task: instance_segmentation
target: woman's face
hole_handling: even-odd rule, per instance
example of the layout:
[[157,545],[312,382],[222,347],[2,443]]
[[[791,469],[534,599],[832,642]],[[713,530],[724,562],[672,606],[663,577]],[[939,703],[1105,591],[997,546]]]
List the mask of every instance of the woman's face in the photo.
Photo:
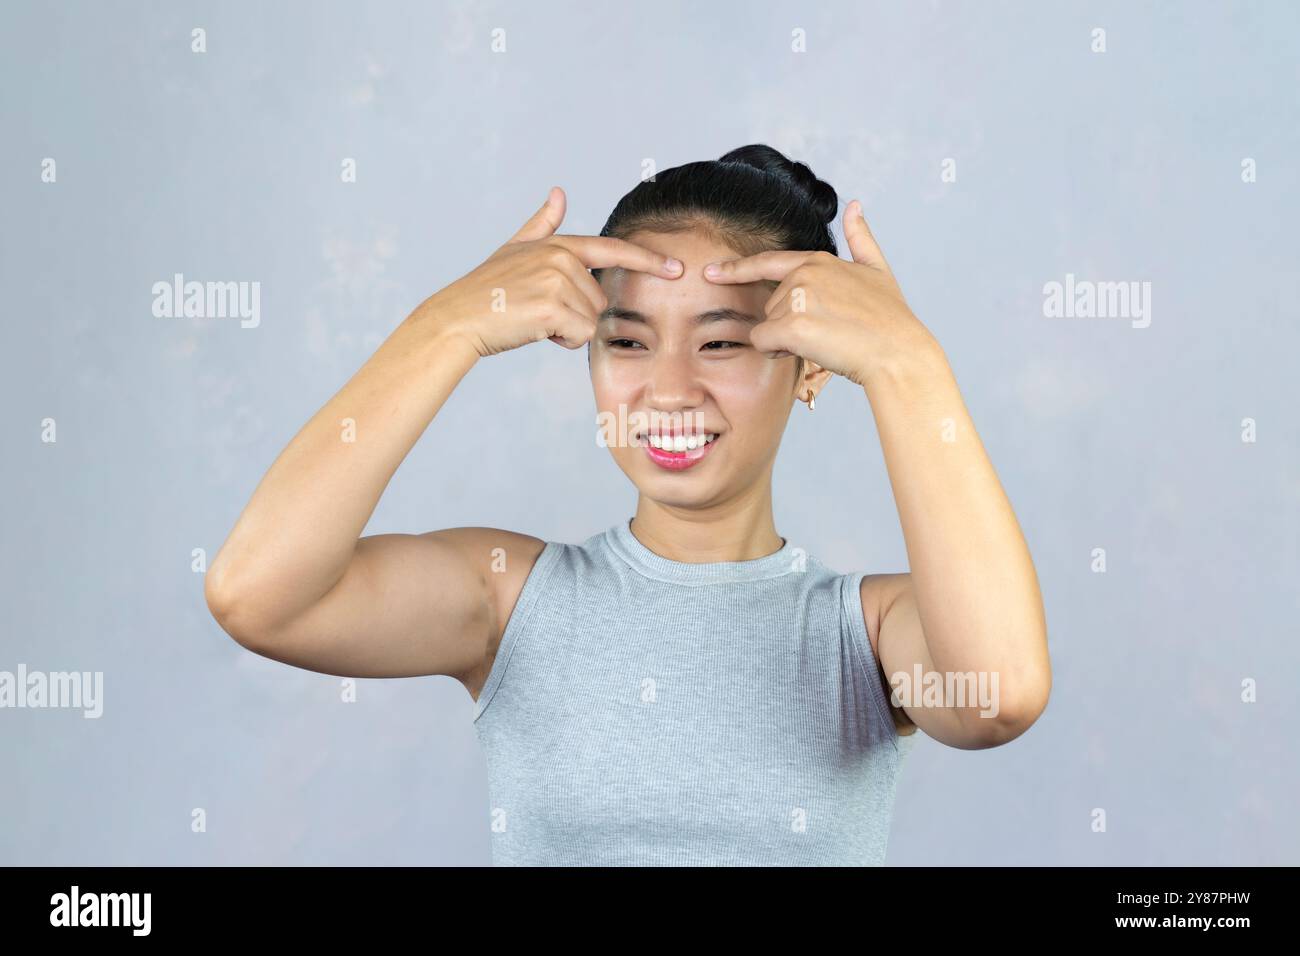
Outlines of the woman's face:
[[[609,306],[598,324],[590,348],[590,367],[602,438],[608,444],[617,464],[647,498],[674,507],[704,507],[729,500],[767,481],[797,391],[795,355],[762,353],[750,345],[750,326],[741,315],[760,320],[775,283],[713,284],[702,275],[706,263],[736,257],[739,253],[696,232],[670,234],[638,232],[628,240],[683,261],[684,273],[678,279],[663,279],[645,273],[608,269],[600,277]],[[717,435],[709,445],[681,452],[655,449],[647,435]]]

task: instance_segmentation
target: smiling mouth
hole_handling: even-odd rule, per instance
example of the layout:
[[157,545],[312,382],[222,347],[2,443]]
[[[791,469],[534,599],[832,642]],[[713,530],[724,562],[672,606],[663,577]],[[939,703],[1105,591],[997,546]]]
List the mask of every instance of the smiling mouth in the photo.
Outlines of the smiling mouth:
[[[692,436],[662,436],[655,434],[636,436],[638,442],[642,445],[648,458],[659,467],[671,471],[680,471],[691,468],[709,456],[722,436],[718,433],[708,433]],[[697,447],[688,447],[695,442]]]
[[700,432],[696,433],[647,433],[635,435],[635,439],[668,454],[680,454],[700,450],[718,439],[719,433]]

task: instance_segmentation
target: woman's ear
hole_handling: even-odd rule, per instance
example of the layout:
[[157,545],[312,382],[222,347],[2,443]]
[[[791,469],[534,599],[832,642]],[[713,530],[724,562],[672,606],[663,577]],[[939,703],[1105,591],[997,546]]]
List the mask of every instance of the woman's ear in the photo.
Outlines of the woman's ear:
[[824,388],[833,373],[804,358],[802,371],[796,384],[796,399],[807,402],[810,393],[814,396]]

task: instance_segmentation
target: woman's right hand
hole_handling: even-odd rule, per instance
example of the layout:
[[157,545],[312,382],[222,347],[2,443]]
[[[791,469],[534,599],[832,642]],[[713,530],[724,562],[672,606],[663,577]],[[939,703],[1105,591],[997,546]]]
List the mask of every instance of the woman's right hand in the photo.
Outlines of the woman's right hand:
[[547,338],[567,348],[577,349],[591,340],[608,301],[589,269],[619,267],[675,280],[683,273],[681,263],[633,243],[614,238],[555,234],[565,216],[566,200],[563,190],[553,186],[546,202],[508,242],[478,267],[430,297],[421,307],[436,315],[438,323],[465,337],[481,357],[491,355]]

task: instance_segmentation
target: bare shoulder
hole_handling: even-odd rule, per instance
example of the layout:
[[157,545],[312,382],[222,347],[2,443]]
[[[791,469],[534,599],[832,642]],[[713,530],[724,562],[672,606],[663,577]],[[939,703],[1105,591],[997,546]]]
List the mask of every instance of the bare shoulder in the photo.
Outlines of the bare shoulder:
[[489,596],[493,624],[490,637],[482,660],[477,667],[461,676],[462,683],[476,701],[492,665],[506,626],[529,575],[546,545],[546,540],[527,534],[493,527],[460,527],[438,533],[454,542],[467,561],[481,576]]
[[[910,573],[891,573],[887,574],[868,574],[863,576],[860,587],[860,595],[864,622],[877,666],[878,675],[888,701],[892,691],[883,666],[879,643],[882,621],[897,602],[910,600],[911,582]],[[891,700],[890,711],[899,734],[905,736],[915,732],[916,725],[902,708],[894,705]]]

